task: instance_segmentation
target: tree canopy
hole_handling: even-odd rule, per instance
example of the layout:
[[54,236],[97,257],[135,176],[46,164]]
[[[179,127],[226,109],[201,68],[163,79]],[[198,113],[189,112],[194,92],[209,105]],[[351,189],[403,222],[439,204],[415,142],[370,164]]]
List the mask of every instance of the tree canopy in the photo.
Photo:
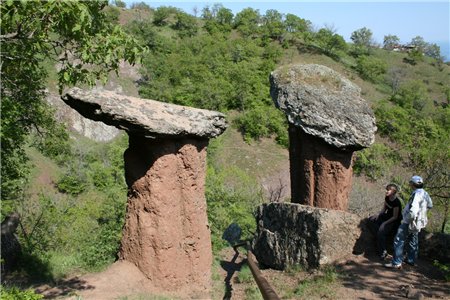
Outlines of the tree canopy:
[[60,92],[67,86],[78,84],[95,84],[97,80],[105,79],[110,71],[118,69],[120,61],[124,59],[132,64],[136,62],[142,50],[135,40],[127,36],[121,28],[110,23],[103,9],[108,5],[108,1],[50,1],[1,1],[1,27],[0,40],[2,44],[1,53],[1,69],[2,79],[1,92],[2,106],[1,133],[2,175],[1,192],[2,200],[11,200],[16,198],[26,176],[26,156],[24,150],[29,133],[34,131],[43,137],[63,136],[53,118],[51,110],[45,101],[47,73],[43,63],[58,65],[58,85]]

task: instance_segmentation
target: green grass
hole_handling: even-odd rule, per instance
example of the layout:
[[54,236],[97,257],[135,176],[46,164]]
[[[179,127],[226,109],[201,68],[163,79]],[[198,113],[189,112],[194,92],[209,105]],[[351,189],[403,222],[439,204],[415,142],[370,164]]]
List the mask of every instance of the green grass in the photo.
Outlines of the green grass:
[[294,295],[300,297],[300,299],[325,298],[333,298],[335,294],[334,290],[339,283],[339,276],[335,269],[331,266],[327,266],[321,273],[311,278],[306,279],[301,281],[298,286],[294,291]]
[[246,264],[241,267],[241,268],[236,279],[238,283],[250,283],[254,282],[253,274],[252,273],[248,265]]

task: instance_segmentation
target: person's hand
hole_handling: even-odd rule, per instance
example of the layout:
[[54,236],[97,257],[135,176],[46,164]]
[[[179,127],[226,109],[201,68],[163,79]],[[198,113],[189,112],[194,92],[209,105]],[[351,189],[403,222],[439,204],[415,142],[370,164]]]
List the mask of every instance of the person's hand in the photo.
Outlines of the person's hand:
[[370,220],[372,221],[376,221],[378,219],[378,215],[372,215],[374,216],[370,216],[369,219]]
[[379,230],[380,231],[384,231],[386,226],[386,222],[384,222],[380,225]]

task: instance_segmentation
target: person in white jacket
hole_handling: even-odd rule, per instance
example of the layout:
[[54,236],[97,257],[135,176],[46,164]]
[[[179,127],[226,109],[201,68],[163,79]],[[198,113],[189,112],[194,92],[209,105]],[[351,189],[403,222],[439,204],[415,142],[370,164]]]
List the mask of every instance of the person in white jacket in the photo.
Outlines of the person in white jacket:
[[427,225],[427,210],[433,207],[432,201],[428,193],[423,188],[423,179],[419,176],[416,175],[411,178],[409,183],[413,191],[406,206],[405,207],[402,212],[402,221],[397,231],[394,241],[394,255],[391,263],[385,265],[385,267],[399,269],[401,269],[403,260],[403,253],[405,242],[407,242],[406,247],[406,263],[413,266],[415,265],[418,254],[418,232]]

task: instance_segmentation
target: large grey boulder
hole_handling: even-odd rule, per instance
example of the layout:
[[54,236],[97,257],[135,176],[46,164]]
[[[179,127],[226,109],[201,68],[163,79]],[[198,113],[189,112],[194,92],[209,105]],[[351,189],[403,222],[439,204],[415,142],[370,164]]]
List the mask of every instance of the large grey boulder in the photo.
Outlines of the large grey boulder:
[[307,64],[303,65],[293,65],[280,67],[270,74],[271,88],[270,92],[276,106],[285,112],[289,123],[301,128],[307,134],[318,137],[327,143],[341,149],[357,150],[367,147],[373,143],[376,129],[374,115],[369,105],[360,95],[360,88],[335,71],[325,66],[314,64]]
[[141,134],[150,137],[154,137],[158,136],[163,137],[190,137],[212,138],[218,136],[226,129],[227,125],[225,115],[219,112],[200,109],[160,102],[152,100],[133,97],[122,95],[109,91],[93,91],[83,90],[79,88],[72,88],[61,97],[67,104],[76,110],[85,117],[97,121],[101,121],[108,125],[114,126],[135,134]]
[[291,203],[272,203],[259,206],[256,212],[257,230],[252,244],[254,253],[259,263],[263,265],[274,269],[283,270],[290,266],[301,265],[310,268],[316,268],[321,265],[335,262],[352,254],[356,243],[361,235],[360,218],[356,215],[347,212],[317,208]]

